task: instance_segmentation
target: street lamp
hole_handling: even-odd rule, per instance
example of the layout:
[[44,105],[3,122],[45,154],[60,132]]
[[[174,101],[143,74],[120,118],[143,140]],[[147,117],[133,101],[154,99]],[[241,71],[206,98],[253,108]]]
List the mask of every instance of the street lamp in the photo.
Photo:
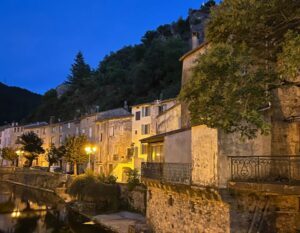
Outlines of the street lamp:
[[24,154],[24,151],[18,149],[16,152],[17,156],[18,154],[17,163],[17,168],[19,166],[20,156]]
[[91,154],[95,153],[97,149],[96,146],[86,146],[85,149],[86,154],[89,156],[88,165],[89,170],[91,167]]

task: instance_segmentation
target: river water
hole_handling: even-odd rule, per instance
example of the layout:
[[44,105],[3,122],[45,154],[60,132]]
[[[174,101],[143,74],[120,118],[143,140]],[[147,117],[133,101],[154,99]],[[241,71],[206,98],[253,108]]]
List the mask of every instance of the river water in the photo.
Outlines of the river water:
[[94,225],[86,224],[87,220],[71,211],[64,204],[58,197],[53,194],[36,190],[32,190],[19,186],[11,185],[6,183],[0,182],[0,233],[105,233],[109,232]]

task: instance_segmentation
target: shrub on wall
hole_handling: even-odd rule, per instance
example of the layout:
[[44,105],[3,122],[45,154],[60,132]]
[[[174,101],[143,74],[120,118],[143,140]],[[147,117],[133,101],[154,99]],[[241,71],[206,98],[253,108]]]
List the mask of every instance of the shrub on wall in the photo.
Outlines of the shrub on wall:
[[119,205],[119,199],[120,193],[118,185],[105,183],[97,177],[90,172],[86,172],[86,173],[75,178],[68,189],[68,193],[79,201],[92,202],[103,208],[117,209]]
[[129,191],[132,191],[136,186],[141,184],[139,178],[139,174],[137,169],[130,169],[128,172],[128,177],[127,184]]

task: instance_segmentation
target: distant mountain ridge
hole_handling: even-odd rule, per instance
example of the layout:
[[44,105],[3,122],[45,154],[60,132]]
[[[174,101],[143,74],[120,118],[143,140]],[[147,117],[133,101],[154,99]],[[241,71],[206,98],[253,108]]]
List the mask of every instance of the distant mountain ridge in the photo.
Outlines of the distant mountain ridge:
[[14,122],[14,121],[18,122],[25,118],[29,114],[37,108],[41,101],[41,95],[37,94],[21,88],[8,86],[0,82],[0,125],[5,125],[3,124]]

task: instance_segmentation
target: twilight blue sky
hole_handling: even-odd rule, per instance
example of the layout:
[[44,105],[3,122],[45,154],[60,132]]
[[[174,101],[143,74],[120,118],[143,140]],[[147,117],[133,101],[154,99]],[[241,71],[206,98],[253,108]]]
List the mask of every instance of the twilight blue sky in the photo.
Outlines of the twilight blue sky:
[[70,67],[77,52],[82,51],[86,60],[92,67],[96,67],[105,55],[112,51],[116,51],[124,46],[139,43],[142,36],[147,30],[155,29],[159,25],[175,21],[181,16],[185,18],[189,8],[198,8],[205,1],[201,0],[0,0],[0,82],[13,86],[19,86],[41,94],[63,82],[69,73]]

